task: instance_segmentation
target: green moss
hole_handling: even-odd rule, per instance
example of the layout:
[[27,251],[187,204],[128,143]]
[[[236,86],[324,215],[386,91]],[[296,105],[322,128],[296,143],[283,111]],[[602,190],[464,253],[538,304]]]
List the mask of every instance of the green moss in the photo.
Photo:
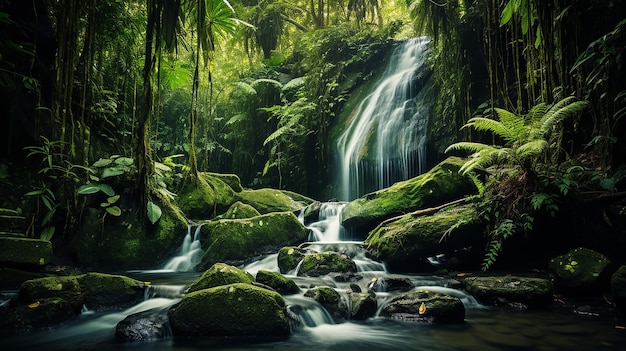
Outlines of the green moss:
[[256,277],[257,282],[268,286],[272,288],[278,292],[283,295],[298,293],[300,290],[293,279],[288,278],[277,272],[270,271],[266,270],[258,270]]
[[174,335],[237,336],[246,336],[281,337],[289,334],[289,323],[285,313],[285,303],[282,297],[276,292],[252,285],[240,283],[220,286],[196,291],[184,296],[180,303],[172,308],[168,315]]
[[329,252],[314,253],[305,256],[298,271],[298,275],[303,276],[320,276],[328,274],[332,272],[347,273],[352,273],[357,271],[356,263],[348,257],[340,254],[336,252],[328,251]]
[[236,267],[223,263],[217,263],[203,273],[201,277],[190,285],[188,292],[192,292],[208,288],[216,287],[217,286],[238,283],[245,283],[250,284],[254,281],[254,277],[249,273]]
[[265,214],[273,212],[295,211],[306,207],[307,203],[301,195],[289,192],[285,192],[278,190],[266,188],[267,189],[249,190],[245,190],[236,194],[237,200],[252,206],[262,214]]
[[552,300],[553,286],[551,280],[540,278],[513,276],[491,276],[487,277],[470,277],[465,280],[466,285],[466,289],[470,294],[483,303],[489,303],[493,300],[503,300],[522,303],[531,307],[548,305]]
[[201,227],[202,246],[206,248],[201,267],[207,267],[217,262],[224,262],[242,260],[263,253],[268,249],[303,242],[308,237],[308,231],[298,220],[292,212],[280,212],[242,219],[227,219],[210,222]]
[[201,219],[207,219],[225,211],[234,201],[234,195],[235,193],[231,187],[219,178],[206,173],[201,173],[197,179],[188,179],[178,193],[175,201],[185,215],[190,218]]
[[469,177],[460,175],[458,171],[464,162],[460,157],[450,157],[426,173],[411,179],[396,183],[390,187],[366,195],[347,204],[342,213],[342,222],[346,227],[365,228],[371,228],[384,219],[452,201],[477,192],[476,187]]
[[0,237],[0,264],[23,264],[35,266],[43,266],[47,264],[52,260],[53,250],[52,244],[48,241],[36,239],[7,237]]
[[19,300],[24,304],[30,304],[48,298],[53,298],[58,297],[68,302],[72,305],[75,312],[80,311],[84,303],[85,294],[81,287],[77,276],[63,276],[61,277],[48,277],[28,280],[23,283],[20,289]]
[[279,250],[277,260],[280,271],[284,274],[291,271],[295,269],[301,260],[303,259],[307,252],[307,250],[299,247],[288,246],[282,248]]
[[220,180],[226,184],[235,192],[241,192],[243,189],[240,179],[237,175],[233,174],[226,174],[216,173],[206,172],[208,173],[203,173],[207,176],[208,176],[219,179]]
[[342,319],[347,317],[347,313],[349,313],[346,303],[343,300],[341,296],[335,289],[325,286],[320,287],[316,287],[308,290],[303,296],[312,298],[321,304],[334,318],[338,319]]
[[223,214],[214,218],[213,220],[226,219],[238,219],[255,217],[261,214],[253,207],[247,204],[237,201],[229,207],[229,209]]
[[605,269],[609,266],[610,262],[604,255],[595,251],[585,248],[579,247],[563,255],[553,258],[549,263],[550,270],[555,276],[557,284],[561,287],[567,288],[572,292],[577,292],[573,290],[577,290],[592,290],[600,284],[605,277]]

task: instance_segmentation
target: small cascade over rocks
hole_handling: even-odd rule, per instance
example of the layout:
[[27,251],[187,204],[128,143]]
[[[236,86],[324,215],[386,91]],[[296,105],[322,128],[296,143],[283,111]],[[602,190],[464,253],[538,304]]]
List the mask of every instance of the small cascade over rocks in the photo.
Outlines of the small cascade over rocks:
[[350,124],[338,139],[337,144],[340,175],[339,183],[342,190],[341,196],[343,200],[349,201],[370,192],[387,187],[398,181],[409,179],[425,171],[425,150],[428,120],[428,112],[427,89],[423,89],[427,84],[430,74],[429,68],[425,65],[428,49],[429,37],[420,37],[405,41],[394,50],[381,80],[373,89],[370,95],[364,99],[351,116]]
[[162,271],[187,272],[193,271],[195,267],[201,260],[204,253],[201,247],[200,240],[200,233],[201,225],[195,224],[189,224],[187,231],[182,244],[176,257],[174,257],[167,262],[162,269]]

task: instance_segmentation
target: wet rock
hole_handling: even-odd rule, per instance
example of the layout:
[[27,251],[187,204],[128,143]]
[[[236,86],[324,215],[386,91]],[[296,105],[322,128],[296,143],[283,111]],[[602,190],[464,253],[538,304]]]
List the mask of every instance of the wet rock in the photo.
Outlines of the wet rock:
[[26,238],[6,237],[0,237],[0,265],[7,267],[15,265],[28,265],[36,267],[41,267],[51,262],[53,251],[52,245],[49,241],[43,240]]
[[584,295],[597,293],[603,289],[604,285],[608,283],[609,275],[607,268],[610,263],[607,257],[600,253],[583,247],[579,247],[563,255],[551,259],[549,263],[549,270],[554,276],[556,285],[564,294],[579,295]]
[[464,205],[454,206],[426,215],[416,216],[409,214],[403,216],[397,220],[382,224],[371,231],[365,241],[368,246],[368,252],[374,257],[387,263],[388,267],[392,270],[400,272],[413,271],[421,271],[425,269],[424,264],[419,261],[420,256],[424,258],[447,252],[452,252],[483,241],[484,224],[479,218],[478,212],[472,203]]
[[146,286],[144,283],[128,277],[120,275],[114,275],[99,273],[89,273],[77,277],[82,290],[85,294],[84,303],[90,310],[100,311],[117,310],[132,306],[144,300],[144,295]]
[[170,336],[171,333],[166,313],[159,311],[157,312],[150,310],[130,315],[125,318],[116,325],[115,334],[116,338],[127,341],[143,341],[161,339]]
[[507,306],[525,309],[524,306],[533,307],[542,307],[547,305],[552,302],[553,290],[553,285],[551,280],[540,278],[513,276],[490,276],[486,277],[469,277],[465,279],[465,285],[467,292],[473,296],[480,302],[488,305]]
[[325,252],[309,254],[305,256],[298,271],[298,276],[306,276],[315,277],[329,274],[330,273],[356,273],[357,271],[356,263],[346,256],[330,251]]
[[614,301],[617,307],[621,312],[626,314],[626,265],[622,265],[612,276],[611,281],[611,288],[613,296]]
[[194,282],[188,287],[188,293],[208,288],[216,287],[217,286],[238,283],[243,283],[250,284],[255,281],[254,277],[249,273],[239,268],[223,263],[216,263],[207,270]]
[[348,318],[349,314],[348,307],[345,300],[341,298],[341,294],[334,289],[329,287],[315,287],[307,291],[303,296],[312,298],[321,304],[331,315],[336,320],[343,320]]
[[34,330],[46,329],[76,318],[77,314],[73,305],[64,299],[59,297],[48,297],[39,299],[27,305],[20,305],[10,308],[0,308],[0,330],[18,332],[26,332]]
[[197,219],[204,219],[211,218],[226,211],[230,205],[236,201],[235,192],[228,184],[218,177],[207,173],[200,173],[198,178],[185,182],[177,194],[176,202],[181,210],[188,218]]
[[250,205],[256,209],[262,214],[265,214],[275,212],[284,212],[300,210],[314,201],[301,195],[290,192],[273,189],[265,188],[266,189],[246,190],[236,194],[236,200],[237,200]]
[[410,279],[406,278],[372,278],[368,284],[368,288],[376,292],[406,291],[411,290],[414,286]]
[[354,283],[358,282],[364,278],[361,274],[357,273],[347,272],[349,273],[341,273],[333,272],[328,274],[328,276],[332,278],[334,282],[350,283]]
[[270,271],[266,270],[258,270],[256,277],[256,282],[267,285],[278,292],[282,295],[287,295],[301,292],[294,280],[286,277],[277,272]]
[[78,276],[67,276],[65,277],[46,277],[25,281],[22,285],[18,297],[20,304],[28,305],[49,298],[59,298],[70,304],[74,313],[79,314],[85,301],[85,292],[80,285]]
[[380,315],[386,318],[410,322],[447,323],[456,323],[463,322],[465,317],[465,309],[461,300],[457,297],[429,291],[427,290],[416,290],[408,292],[401,293],[395,297],[382,308]]
[[280,249],[278,253],[277,262],[281,273],[285,274],[295,269],[302,260],[306,254],[314,252],[307,249],[296,247],[291,246],[287,246]]
[[241,219],[226,219],[215,221],[211,221],[201,227],[201,241],[202,247],[207,249],[198,268],[202,269],[208,267],[215,263],[220,262],[239,264],[244,260],[269,252],[275,252],[276,248],[303,242],[307,239],[308,231],[292,212],[281,212]]
[[351,315],[351,319],[356,320],[364,320],[368,318],[373,317],[376,313],[378,306],[376,296],[374,292],[370,291],[371,292],[353,292],[349,294],[351,301],[351,307],[350,311]]
[[240,178],[235,174],[227,174],[207,172],[206,171],[205,175],[211,177],[216,178],[222,181],[228,185],[233,191],[238,193],[239,192],[243,191],[243,188],[241,184]]
[[477,192],[476,187],[469,177],[459,174],[459,168],[465,163],[463,159],[456,157],[450,157],[427,172],[412,179],[396,183],[390,187],[366,195],[347,204],[342,213],[342,224],[348,228],[354,228],[363,232],[369,231],[382,221],[388,218],[408,213],[416,210],[443,204]]
[[285,310],[285,303],[281,295],[276,292],[249,284],[236,283],[236,284],[224,285],[192,292],[184,296],[181,301],[170,309],[168,316],[172,330],[174,336],[224,336],[261,337],[267,338],[274,337],[285,337],[290,333],[288,320]]
[[237,201],[229,207],[229,209],[223,214],[212,219],[214,220],[225,219],[238,219],[255,217],[261,214],[253,207],[247,204]]

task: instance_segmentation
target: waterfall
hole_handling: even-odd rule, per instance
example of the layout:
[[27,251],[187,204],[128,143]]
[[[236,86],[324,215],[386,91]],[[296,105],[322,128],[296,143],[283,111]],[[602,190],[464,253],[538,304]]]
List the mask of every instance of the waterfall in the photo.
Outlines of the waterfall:
[[337,145],[339,157],[340,181],[343,200],[349,201],[366,193],[387,187],[398,181],[404,180],[423,173],[425,165],[425,146],[428,118],[428,104],[426,100],[426,89],[422,89],[431,74],[425,64],[429,40],[426,36],[406,41],[394,49],[384,74],[373,90],[360,104],[352,114],[350,123],[338,140]]
[[204,252],[201,247],[200,242],[200,231],[201,225],[195,225],[189,224],[186,235],[180,248],[177,256],[169,260],[164,266],[162,270],[166,271],[187,272],[192,271],[201,260],[203,256]]

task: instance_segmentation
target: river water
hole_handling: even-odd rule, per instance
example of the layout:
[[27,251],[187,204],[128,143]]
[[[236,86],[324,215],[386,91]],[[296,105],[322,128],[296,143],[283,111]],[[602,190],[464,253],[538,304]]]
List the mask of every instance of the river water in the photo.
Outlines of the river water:
[[[312,230],[307,247],[316,250],[334,250],[349,254],[358,264],[359,274],[364,277],[357,284],[365,290],[376,277],[378,283],[395,277],[409,279],[415,288],[434,290],[460,297],[466,308],[465,323],[446,325],[420,324],[388,320],[376,316],[363,321],[334,321],[322,306],[302,294],[311,286],[329,285],[347,297],[348,283],[339,283],[328,277],[307,278],[298,276],[296,271],[287,274],[301,287],[302,293],[285,297],[287,305],[297,305],[303,326],[294,329],[289,337],[283,340],[257,340],[226,338],[167,338],[149,341],[122,342],[114,337],[116,324],[130,314],[148,310],[163,313],[180,299],[186,286],[200,276],[199,272],[184,272],[191,264],[181,259],[171,260],[168,264],[170,268],[145,271],[118,272],[143,281],[150,281],[151,285],[145,301],[124,311],[97,313],[86,310],[73,322],[48,330],[17,336],[1,335],[1,350],[162,350],[172,351],[211,350],[339,350],[344,351],[385,350],[624,350],[626,334],[611,318],[576,314],[570,311],[535,311],[488,308],[479,304],[465,292],[446,287],[448,280],[441,276],[414,274],[394,274],[386,271],[384,263],[372,261],[365,256],[361,243],[348,240],[337,221],[341,203],[322,210],[320,221],[308,225]],[[278,271],[275,254],[243,267],[254,275],[261,268]],[[186,240],[179,254],[193,260],[197,258],[187,253],[198,249],[192,241]],[[380,308],[393,294],[393,292],[376,292]],[[170,269],[174,260],[180,271]],[[190,229],[187,235],[193,237],[194,230]]]

